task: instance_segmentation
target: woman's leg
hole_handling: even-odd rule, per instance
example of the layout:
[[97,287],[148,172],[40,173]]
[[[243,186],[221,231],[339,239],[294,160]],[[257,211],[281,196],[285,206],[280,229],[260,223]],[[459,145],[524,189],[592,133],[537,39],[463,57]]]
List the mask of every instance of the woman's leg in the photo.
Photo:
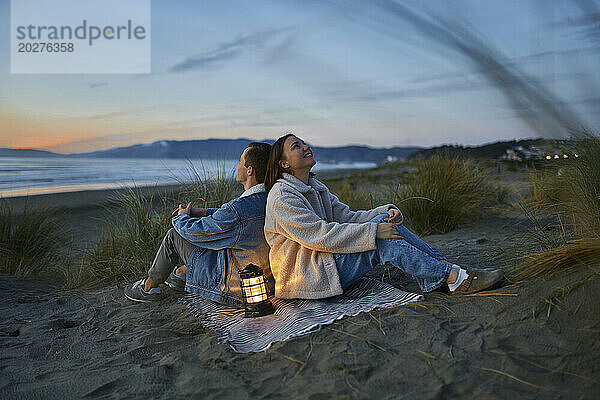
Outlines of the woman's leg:
[[342,288],[345,290],[377,265],[379,263],[376,251],[366,251],[368,252],[350,253],[343,254],[335,253],[333,254],[336,264]]
[[[403,238],[405,240],[413,246],[439,260],[446,260],[446,258],[441,252],[441,251],[434,246],[424,241],[419,237],[407,228],[405,225],[401,224],[396,227],[396,228],[399,233]],[[388,217],[388,214],[381,214],[372,219],[371,222],[384,222],[384,219]]]
[[[445,256],[434,246],[425,242],[402,224],[396,227],[397,230],[402,237],[409,243],[418,249],[430,255],[438,260],[446,260]],[[386,214],[381,214],[372,219],[371,222],[384,222],[385,218],[390,217]]]
[[[439,250],[423,241],[401,224],[397,229],[404,239],[395,239],[377,240],[377,250],[357,253],[339,254],[333,254],[336,263],[341,284],[343,289],[347,288],[372,269],[379,263],[384,264],[388,262],[405,272],[414,276],[423,292],[429,292],[446,283],[452,269],[451,265],[440,261],[446,259]],[[387,213],[373,218],[371,222],[380,222],[387,217]]]
[[412,232],[402,224],[397,226],[397,230],[402,237],[409,243],[418,249],[428,254],[438,260],[445,260],[446,258],[437,248],[430,244],[424,241]]
[[442,262],[404,240],[400,239],[386,239],[382,240],[377,240],[377,254],[380,263],[384,264],[388,262],[403,271],[414,276],[423,292],[428,292],[433,291],[447,282],[452,266]]

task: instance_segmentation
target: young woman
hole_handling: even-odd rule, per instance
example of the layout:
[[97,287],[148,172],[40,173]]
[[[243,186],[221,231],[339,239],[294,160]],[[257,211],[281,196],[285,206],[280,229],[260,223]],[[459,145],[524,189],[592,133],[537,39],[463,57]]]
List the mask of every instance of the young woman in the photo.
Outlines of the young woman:
[[345,289],[378,264],[388,262],[405,272],[414,276],[424,292],[429,292],[444,285],[448,286],[450,293],[471,293],[489,288],[501,280],[504,274],[501,270],[487,270],[465,269],[451,263],[434,247],[424,242],[402,225],[402,214],[395,205],[389,204],[366,211],[352,211],[312,175],[311,169],[316,164],[311,148],[293,134],[287,134],[276,141],[271,150],[266,173],[265,188],[268,193],[265,222],[265,238],[270,246],[269,261],[276,282],[275,297],[315,299],[339,295]]

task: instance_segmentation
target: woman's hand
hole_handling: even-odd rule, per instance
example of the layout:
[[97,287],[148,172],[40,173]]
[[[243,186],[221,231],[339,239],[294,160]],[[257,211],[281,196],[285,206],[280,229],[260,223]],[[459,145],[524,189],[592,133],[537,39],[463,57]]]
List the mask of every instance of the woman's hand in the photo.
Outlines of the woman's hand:
[[403,237],[399,235],[398,231],[396,229],[397,223],[389,223],[383,222],[378,224],[376,238],[379,239],[403,239]]
[[384,219],[385,223],[386,222],[401,224],[403,220],[403,218],[402,214],[398,209],[394,208],[390,208],[387,213],[388,213],[389,217]]

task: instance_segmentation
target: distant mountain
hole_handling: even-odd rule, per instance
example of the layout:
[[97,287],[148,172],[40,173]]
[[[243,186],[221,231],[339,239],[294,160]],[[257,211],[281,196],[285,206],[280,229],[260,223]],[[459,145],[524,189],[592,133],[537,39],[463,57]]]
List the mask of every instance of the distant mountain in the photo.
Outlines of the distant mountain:
[[380,148],[373,148],[366,146],[357,146],[325,147],[313,147],[315,153],[315,157],[318,161],[325,162],[373,162],[379,164],[385,161],[395,161],[399,159],[404,159],[408,157],[412,154],[422,149],[421,147],[402,147]]
[[85,153],[73,154],[73,156],[80,157],[121,158],[172,158],[205,159],[237,159],[242,152],[252,140],[248,139],[208,139],[204,140],[177,141],[165,140],[157,141],[152,143],[140,144],[124,147],[119,147],[106,150]]
[[[163,140],[147,144],[141,144],[87,153],[74,154],[75,157],[126,158],[163,158],[216,159],[237,159],[241,153],[252,139],[207,139],[205,140],[173,141]],[[388,159],[394,159],[405,158],[422,148],[414,147],[371,148],[367,146],[343,146],[339,147],[313,147],[316,160],[323,162],[342,162],[347,161],[380,163]],[[273,140],[264,141],[273,144]]]
[[0,157],[51,157],[64,156],[64,155],[47,151],[40,150],[26,149],[13,149],[0,147]]

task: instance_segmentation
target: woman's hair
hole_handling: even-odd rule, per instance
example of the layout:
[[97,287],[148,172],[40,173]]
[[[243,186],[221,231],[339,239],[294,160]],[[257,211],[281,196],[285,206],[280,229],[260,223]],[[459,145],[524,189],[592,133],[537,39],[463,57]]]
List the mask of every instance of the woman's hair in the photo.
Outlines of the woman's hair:
[[283,172],[287,172],[287,170],[281,167],[279,161],[282,159],[284,147],[285,142],[287,138],[296,135],[289,133],[278,139],[271,147],[267,164],[266,172],[265,177],[265,189],[267,193],[268,193],[278,179],[283,177]]

